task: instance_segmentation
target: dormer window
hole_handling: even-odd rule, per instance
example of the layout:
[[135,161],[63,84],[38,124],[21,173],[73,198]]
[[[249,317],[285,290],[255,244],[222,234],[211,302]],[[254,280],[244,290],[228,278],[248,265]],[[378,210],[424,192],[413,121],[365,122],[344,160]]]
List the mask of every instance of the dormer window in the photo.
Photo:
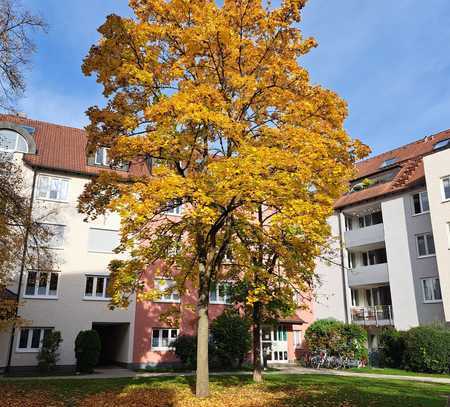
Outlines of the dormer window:
[[434,150],[435,150],[450,146],[450,139],[444,139],[434,144],[433,149]]
[[110,161],[108,157],[108,148],[104,147],[101,147],[97,149],[95,155],[95,161],[94,161],[96,165],[108,166],[110,162]]
[[0,130],[0,151],[8,152],[10,153],[19,152],[24,153],[28,153],[29,149],[28,148],[28,144],[25,138],[17,132],[10,130],[2,129],[4,130]]
[[395,157],[391,158],[390,158],[384,161],[380,167],[381,168],[387,167],[392,165],[396,163],[397,162],[397,158]]

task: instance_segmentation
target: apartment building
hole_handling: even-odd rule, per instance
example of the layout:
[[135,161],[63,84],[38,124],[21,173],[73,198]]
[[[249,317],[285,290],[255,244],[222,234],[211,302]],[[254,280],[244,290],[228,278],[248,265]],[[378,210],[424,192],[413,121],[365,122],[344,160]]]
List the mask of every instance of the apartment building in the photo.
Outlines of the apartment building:
[[334,292],[335,296],[331,306],[327,296],[316,309],[316,318],[329,317],[351,321],[366,327],[369,333],[369,348],[377,348],[377,335],[384,326],[392,326],[402,330],[421,325],[450,320],[450,280],[448,272],[450,262],[449,241],[450,211],[450,131],[445,131],[363,161],[357,164],[357,177],[350,183],[350,191],[339,199],[335,205],[336,212],[332,219],[334,235],[342,242],[341,263],[328,268],[321,267],[318,271],[328,278],[342,277],[344,288],[339,295],[326,281],[318,292]]
[[[176,293],[162,296],[158,301],[137,301],[134,297],[127,309],[108,309],[108,263],[117,256],[112,251],[118,245],[120,218],[111,215],[87,222],[77,210],[77,200],[89,180],[101,171],[110,168],[105,148],[98,150],[94,156],[86,157],[86,134],[82,130],[9,115],[0,115],[0,150],[8,154],[21,165],[27,185],[26,192],[31,199],[33,215],[53,231],[53,237],[48,244],[56,260],[54,270],[30,270],[25,263],[21,286],[18,279],[8,290],[9,295],[20,295],[19,315],[26,323],[14,331],[0,332],[0,370],[9,365],[11,371],[29,370],[37,365],[36,357],[46,331],[53,329],[61,332],[63,341],[60,348],[59,368],[72,371],[75,365],[74,342],[79,330],[97,329],[102,341],[101,363],[113,363],[129,367],[136,367],[177,362],[170,344],[179,334],[194,334],[196,325],[195,308],[195,291],[191,290],[181,297]],[[271,362],[284,363],[295,360],[296,350],[301,346],[304,330],[313,319],[312,312],[299,309],[295,316],[263,330],[262,344]],[[226,284],[220,284],[211,291],[210,319],[217,317],[229,304]],[[145,163],[128,163],[117,170],[124,178],[149,172]],[[156,269],[148,269],[145,282],[149,289],[157,286],[161,289],[171,284],[170,280],[158,278]],[[172,308],[182,309],[181,324],[176,324],[162,317]],[[168,216],[180,216],[180,210],[176,208]]]

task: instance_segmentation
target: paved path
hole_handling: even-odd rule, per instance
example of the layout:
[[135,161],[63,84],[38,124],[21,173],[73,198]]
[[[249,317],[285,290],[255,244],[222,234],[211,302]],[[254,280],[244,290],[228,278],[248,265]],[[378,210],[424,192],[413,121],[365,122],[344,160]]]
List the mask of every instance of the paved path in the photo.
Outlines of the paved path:
[[[417,376],[408,376],[352,372],[339,370],[315,369],[304,368],[296,366],[279,367],[280,371],[265,372],[266,375],[281,373],[282,374],[311,374],[366,378],[381,379],[386,379],[432,383],[445,384],[450,384],[450,378],[427,377]],[[32,377],[14,377],[2,378],[8,380],[35,380],[72,379],[99,379],[122,378],[135,378],[158,377],[185,376],[194,376],[196,372],[174,373],[142,372],[135,372],[127,369],[114,367],[112,368],[97,369],[94,374],[90,375],[43,376],[41,377],[36,376]],[[219,372],[209,373],[213,376],[228,375],[250,375],[253,373],[246,371],[240,372]]]

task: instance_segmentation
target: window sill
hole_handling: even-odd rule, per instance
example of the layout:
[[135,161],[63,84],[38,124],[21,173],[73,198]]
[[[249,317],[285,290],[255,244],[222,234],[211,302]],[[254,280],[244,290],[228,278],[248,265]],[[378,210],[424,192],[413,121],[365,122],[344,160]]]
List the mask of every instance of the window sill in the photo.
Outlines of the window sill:
[[415,217],[423,215],[430,214],[430,211],[424,211],[426,212],[415,213],[411,216],[414,217]]
[[227,302],[214,301],[210,301],[210,305],[232,305],[231,303]]
[[109,302],[112,299],[110,298],[96,297],[92,297],[85,296],[84,295],[83,300],[90,301]]
[[446,199],[444,199],[440,202],[442,203],[446,203],[450,202],[450,198]]
[[39,349],[24,349],[16,348],[16,353],[37,353],[41,350]]
[[442,303],[442,300],[424,300],[423,303],[426,304],[431,304]]
[[166,347],[152,347],[152,349],[150,350],[157,352],[173,352],[174,350],[174,348]]
[[62,203],[69,204],[69,201],[67,200],[61,200],[46,198],[42,198],[36,197],[36,200],[51,202]]
[[170,300],[159,299],[152,301],[155,303],[176,303],[178,304],[182,302],[179,300]]
[[88,250],[88,253],[97,254],[105,254],[114,255],[115,253],[111,251],[98,251]]
[[429,258],[436,257],[436,254],[431,254],[427,255],[419,256],[416,258],[420,259],[424,259]]
[[56,300],[60,297],[56,296],[50,296],[34,295],[30,295],[26,294],[22,296],[22,298],[27,299],[47,300]]

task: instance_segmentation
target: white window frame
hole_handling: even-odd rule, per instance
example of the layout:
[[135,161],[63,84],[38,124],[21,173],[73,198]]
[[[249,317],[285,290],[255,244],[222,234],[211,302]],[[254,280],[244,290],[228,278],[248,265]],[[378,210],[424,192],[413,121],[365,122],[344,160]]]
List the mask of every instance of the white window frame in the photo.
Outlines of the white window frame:
[[220,281],[222,282],[218,282],[215,286],[216,300],[212,300],[211,297],[211,289],[209,295],[209,300],[210,304],[216,304],[229,305],[231,304],[230,300],[231,300],[228,295],[227,291],[226,289],[225,294],[222,300],[219,300],[219,294],[220,286],[229,285],[227,286],[231,287],[233,283],[229,281]]
[[[110,280],[110,274],[85,274],[84,284],[83,299],[91,301],[110,301],[111,297],[107,296],[107,290],[108,284]],[[100,296],[95,295],[97,291],[98,278],[103,278],[104,280],[102,291],[102,295]],[[93,278],[92,295],[87,295],[86,292],[88,278]]]
[[[23,298],[36,299],[57,299],[59,295],[60,277],[61,273],[56,271],[34,270],[28,270],[23,290]],[[36,273],[36,280],[34,286],[34,294],[27,294],[28,280],[30,273]],[[40,277],[41,273],[47,273],[47,278],[45,294],[38,294]],[[57,276],[57,286],[55,295],[49,295],[51,277],[53,274]]]
[[448,179],[450,183],[450,175],[448,175],[441,178],[441,188],[442,202],[446,202],[450,201],[450,196],[448,197],[446,197],[445,192],[444,181]]
[[109,229],[100,227],[92,226],[93,227],[89,227],[88,234],[88,238],[87,242],[88,246],[87,248],[89,253],[97,253],[108,254],[112,254],[115,252],[113,251],[117,246],[112,249],[111,251],[103,250],[95,250],[90,248],[89,245],[90,240],[89,238],[89,234],[90,230],[99,230],[109,232],[114,232],[118,235],[119,240],[118,244],[120,244],[120,237],[119,232],[121,231],[114,229]]
[[302,331],[297,329],[296,329],[292,331],[293,333],[293,341],[294,349],[296,349],[301,348],[303,340],[302,339]]
[[[18,334],[16,342],[16,352],[19,353],[38,353],[41,348],[45,330],[52,330],[55,328],[51,327],[23,327],[18,330]],[[31,344],[33,335],[33,331],[38,329],[42,332],[40,332],[39,347],[37,348],[31,348]],[[19,348],[21,335],[23,330],[27,330],[28,328],[29,332],[27,340],[27,347],[25,348]]]
[[[430,211],[429,209],[425,211],[423,209],[423,200],[422,198],[423,194],[426,194],[428,203],[428,208],[429,206],[428,194],[427,191],[421,191],[411,195],[412,209],[412,216],[417,216],[429,213]],[[414,197],[418,195],[419,197],[420,212],[416,213],[415,214],[415,210]]]
[[157,290],[161,291],[161,297],[153,302],[174,303],[180,303],[180,294],[176,290],[170,293],[162,293],[166,290],[172,287],[176,284],[174,280],[167,278],[159,277],[154,278],[154,286]]
[[183,204],[181,204],[176,206],[175,206],[168,210],[164,212],[165,215],[172,216],[182,216],[183,212]]
[[[95,165],[104,166],[109,166],[110,162],[109,158],[108,157],[108,152],[109,148],[105,147],[99,147],[95,152],[94,157],[94,161]],[[100,163],[97,159],[97,153],[100,152],[101,154],[101,160]]]
[[[175,328],[166,328],[154,327],[156,328],[152,328],[151,337],[151,350],[156,351],[169,351],[173,349],[174,348],[170,346],[170,343],[178,338],[179,334],[179,329]],[[162,341],[163,337],[163,333],[164,329],[168,331],[168,342],[169,342],[168,346],[161,346]],[[159,330],[158,337],[158,346],[154,346],[153,343],[153,335],[155,330]],[[172,339],[172,331],[176,331],[176,338]]]
[[[61,202],[66,203],[68,202],[69,190],[70,179],[66,177],[55,176],[46,174],[39,174],[37,178],[36,187],[36,198],[39,200],[57,202]],[[40,183],[43,178],[48,178],[49,180],[49,186],[52,179],[54,179],[67,183],[66,194],[67,195],[64,199],[60,199],[50,198],[50,187],[46,192],[46,196],[41,196],[39,195],[40,189]]]
[[[426,233],[422,233],[415,236],[416,243],[416,247],[418,258],[422,258],[435,257],[436,255],[436,246],[435,248],[435,252],[430,254],[429,250],[427,236],[430,235],[433,237],[433,241],[434,241],[434,237],[432,232],[428,232]],[[418,240],[419,242],[419,237],[424,237],[424,241],[426,250],[426,254],[425,255],[421,255],[419,249],[419,245]]]
[[[422,278],[421,281],[422,294],[423,302],[426,303],[440,303],[443,301],[442,298],[442,290],[440,286],[440,279],[437,277],[429,277],[427,278]],[[438,282],[441,294],[441,298],[436,300],[434,291],[432,288],[431,293],[433,298],[428,300],[426,299],[425,294],[425,282],[428,281],[436,281]]]
[[[29,148],[28,141],[22,135],[17,132],[13,130],[5,129],[1,129],[1,131],[5,131],[5,132],[9,133],[14,134],[16,138],[15,141],[15,145],[13,149],[0,148],[1,153],[2,152],[13,153],[19,152],[17,153],[25,153],[25,154],[29,152]],[[18,147],[19,142],[19,138],[23,139],[24,140],[27,147],[26,151],[19,150]],[[0,139],[1,137],[1,132],[0,133]]]
[[64,249],[65,241],[65,231],[66,225],[61,224],[47,223],[40,223],[45,227],[49,227],[50,229],[53,227],[57,227],[62,228],[62,244],[59,246],[52,245],[52,241],[53,237],[52,235],[47,243],[39,246],[44,247],[50,249],[60,250]]

